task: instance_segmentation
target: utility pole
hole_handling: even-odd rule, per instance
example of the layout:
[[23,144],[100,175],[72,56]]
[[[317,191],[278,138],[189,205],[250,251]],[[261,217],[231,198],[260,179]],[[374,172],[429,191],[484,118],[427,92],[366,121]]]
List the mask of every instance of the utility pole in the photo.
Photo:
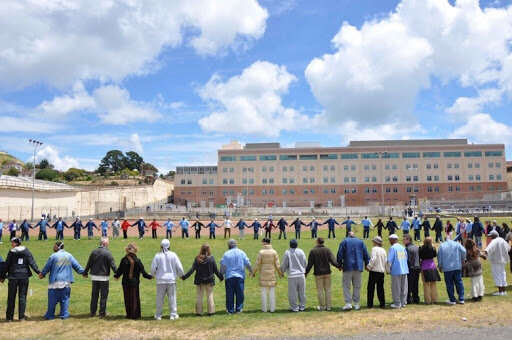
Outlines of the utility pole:
[[32,195],[31,214],[31,223],[35,222],[34,221],[34,210],[35,182],[35,163],[36,151],[37,147],[43,144],[42,142],[33,139],[29,139],[29,143],[33,146],[34,149],[33,154],[33,172],[32,191]]
[[380,160],[381,181],[381,206],[382,216],[385,212],[384,203],[384,177],[383,158],[385,158],[387,155],[387,151],[383,151],[385,152],[375,152],[375,154]]

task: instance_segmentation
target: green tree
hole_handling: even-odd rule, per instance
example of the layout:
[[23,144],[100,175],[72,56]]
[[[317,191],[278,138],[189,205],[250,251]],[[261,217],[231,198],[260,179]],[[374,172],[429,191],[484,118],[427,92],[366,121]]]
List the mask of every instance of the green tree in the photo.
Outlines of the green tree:
[[135,170],[140,171],[141,164],[143,163],[143,158],[137,153],[133,151],[130,151],[126,153],[126,162],[125,166],[130,170]]
[[52,169],[47,168],[39,170],[36,174],[36,179],[44,180],[49,181],[53,181],[59,177],[59,176],[58,172]]
[[46,159],[42,159],[44,160],[41,160],[38,166],[39,168],[40,169],[53,168],[53,165],[49,163],[50,162]]
[[144,171],[148,170],[152,170],[153,171],[156,173],[158,173],[158,169],[153,165],[150,163],[144,163],[142,166]]
[[25,171],[32,170],[33,168],[33,163],[31,162],[26,162],[28,163],[24,163],[23,166],[23,170]]
[[116,173],[120,171],[125,168],[126,162],[126,158],[123,153],[119,150],[111,150],[107,152],[106,156],[102,159],[98,168],[96,171],[97,172],[103,175],[108,172],[112,172]]
[[174,178],[175,174],[175,171],[173,170],[171,170],[165,175],[172,178]]
[[74,168],[70,168],[65,172],[63,174],[64,179],[67,181],[72,181],[77,179],[81,177],[82,175],[79,169]]
[[7,170],[6,175],[11,176],[17,177],[19,175],[19,171],[18,169],[14,167],[11,167]]

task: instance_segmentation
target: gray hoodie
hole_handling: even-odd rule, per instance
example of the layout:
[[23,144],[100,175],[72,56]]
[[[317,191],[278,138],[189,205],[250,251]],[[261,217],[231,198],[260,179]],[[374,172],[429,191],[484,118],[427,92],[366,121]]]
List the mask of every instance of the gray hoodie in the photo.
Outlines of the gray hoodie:
[[307,263],[305,253],[301,249],[297,248],[289,248],[285,253],[282,260],[281,268],[283,272],[287,272],[289,278],[304,277],[306,271]]

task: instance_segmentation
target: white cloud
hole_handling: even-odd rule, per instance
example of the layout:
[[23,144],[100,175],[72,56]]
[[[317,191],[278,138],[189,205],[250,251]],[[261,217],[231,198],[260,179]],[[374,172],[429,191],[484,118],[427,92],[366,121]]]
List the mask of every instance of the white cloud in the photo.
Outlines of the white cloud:
[[470,117],[465,124],[454,131],[451,136],[453,138],[469,138],[472,142],[481,143],[490,143],[507,144],[509,147],[512,143],[512,126],[499,122],[495,121],[491,115],[483,113],[479,113]]
[[120,139],[118,143],[127,151],[134,151],[140,154],[143,154],[144,150],[139,136],[138,133],[134,133],[132,134],[126,138]]
[[52,124],[36,119],[23,118],[12,116],[0,116],[0,125],[3,131],[11,133],[16,132],[25,132],[42,133],[44,134],[53,132],[57,128],[57,124]]
[[0,86],[8,88],[19,88],[41,82],[60,87],[68,86],[79,80],[93,79],[118,81],[129,75],[146,74],[158,67],[157,58],[163,49],[187,45],[192,46],[198,54],[207,55],[223,54],[230,48],[237,49],[246,47],[252,40],[261,38],[265,31],[268,12],[255,0],[202,0],[180,1],[158,0],[113,0],[96,2],[92,6],[90,1],[19,0],[19,1],[0,1]]
[[381,19],[365,22],[359,29],[345,22],[332,41],[334,52],[312,60],[305,71],[306,77],[316,98],[325,107],[325,118],[331,123],[342,123],[349,119],[368,126],[373,124],[415,120],[414,111],[415,100],[421,90],[429,87],[431,78],[436,77],[444,83],[455,80],[463,87],[487,87],[478,100],[459,99],[449,111],[468,118],[461,112],[470,108],[473,112],[485,103],[498,100],[500,89],[494,89],[493,82],[504,81],[503,66],[509,55],[508,43],[512,37],[512,7],[481,9],[477,0],[458,0],[453,6],[446,0],[403,0],[393,12]]
[[203,131],[213,131],[240,134],[260,134],[271,137],[277,137],[282,130],[292,130],[307,122],[309,118],[292,109],[282,106],[281,96],[286,94],[291,83],[296,81],[296,77],[289,73],[284,66],[280,66],[264,61],[257,61],[246,69],[239,75],[233,76],[224,82],[218,74],[214,75],[199,91],[200,97],[216,107],[216,111],[198,121]]
[[[47,159],[50,163],[54,165],[54,168],[61,171],[65,171],[72,167],[79,168],[79,163],[76,159],[69,156],[65,156],[61,157],[57,149],[52,146],[47,146],[40,150],[36,152],[36,163],[43,159]],[[27,160],[31,162],[31,159]]]
[[136,121],[154,121],[161,117],[161,114],[157,111],[155,103],[149,103],[138,101],[131,99],[128,90],[115,85],[109,85],[100,87],[96,89],[90,95],[81,85],[75,85],[72,93],[65,95],[56,97],[50,101],[45,101],[38,106],[37,110],[51,116],[62,116],[73,112],[86,111],[96,113],[102,122],[108,124],[121,125]]

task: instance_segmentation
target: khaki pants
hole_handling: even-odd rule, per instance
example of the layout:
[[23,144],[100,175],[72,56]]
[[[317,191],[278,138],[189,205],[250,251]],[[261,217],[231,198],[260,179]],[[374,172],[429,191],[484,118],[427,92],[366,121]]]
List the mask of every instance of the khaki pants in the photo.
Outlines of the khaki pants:
[[206,292],[207,302],[207,308],[208,314],[214,314],[215,312],[214,300],[213,295],[213,285],[211,284],[201,284],[197,286],[196,311],[196,313],[202,315],[203,313],[203,298],[204,292]]
[[422,280],[424,293],[424,299],[426,304],[436,303],[438,298],[437,287],[437,283],[436,281],[430,282],[426,282],[424,276],[423,272],[421,275],[422,276]]
[[224,238],[226,238],[226,235],[229,234],[229,238],[231,238],[231,228],[226,228],[225,226],[224,231]]
[[323,309],[330,310],[331,308],[331,275],[329,274],[327,275],[321,275],[315,276],[315,280],[317,291],[319,303],[319,307]]

